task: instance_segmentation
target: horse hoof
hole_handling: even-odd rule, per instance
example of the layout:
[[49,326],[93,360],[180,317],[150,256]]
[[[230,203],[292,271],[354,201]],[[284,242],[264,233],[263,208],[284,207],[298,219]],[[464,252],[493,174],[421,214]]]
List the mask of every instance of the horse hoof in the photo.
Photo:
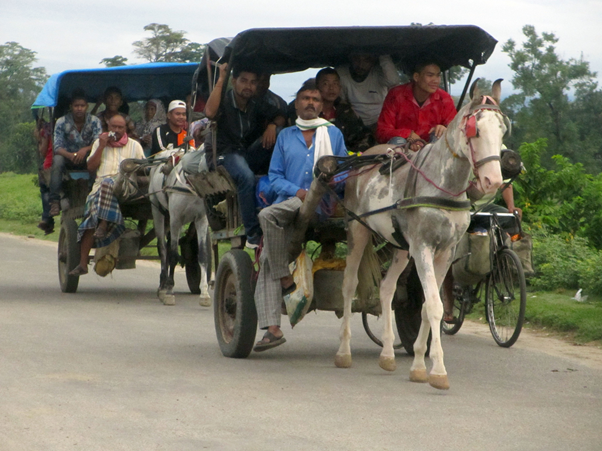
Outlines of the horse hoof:
[[429,384],[433,387],[437,389],[443,390],[447,390],[450,388],[449,381],[447,375],[429,375],[428,380]]
[[351,354],[337,354],[335,357],[335,366],[339,368],[347,368],[351,367],[352,363],[352,359]]
[[422,383],[426,383],[428,380],[426,369],[419,369],[417,370],[411,370],[410,373],[410,381],[415,382]]
[[395,371],[396,369],[396,365],[395,358],[393,357],[382,357],[382,355],[379,359],[379,365],[383,370],[390,371]]
[[201,296],[199,301],[199,305],[205,307],[210,307],[212,304],[212,300],[210,296]]
[[158,290],[157,293],[157,295],[160,301],[163,302],[166,296],[167,292],[166,290]]
[[164,305],[175,305],[175,296],[173,295],[165,295],[163,300],[162,301]]

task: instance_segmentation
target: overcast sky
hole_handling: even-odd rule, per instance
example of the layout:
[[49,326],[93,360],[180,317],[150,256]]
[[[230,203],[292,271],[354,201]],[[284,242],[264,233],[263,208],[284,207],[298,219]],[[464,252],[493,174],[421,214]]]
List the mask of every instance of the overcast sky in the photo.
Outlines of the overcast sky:
[[[553,32],[559,40],[557,50],[563,59],[583,57],[590,65],[592,71],[602,74],[602,55],[601,46],[602,0],[474,0],[432,0],[428,1],[378,0],[299,1],[231,0],[224,1],[106,0],[101,2],[81,0],[0,0],[0,43],[14,41],[38,53],[37,65],[45,67],[50,74],[69,69],[102,67],[98,64],[102,58],[122,55],[129,59],[128,63],[138,63],[131,53],[133,42],[146,36],[143,26],[155,22],[169,25],[172,29],[187,31],[186,37],[194,42],[205,43],[217,37],[232,36],[248,28],[267,27],[381,25],[408,25],[413,22],[442,25],[477,25],[497,39],[498,44],[487,65],[477,68],[476,75],[490,79],[505,78],[509,90],[512,73],[508,67],[509,59],[501,50],[504,42],[511,38],[519,43],[523,41],[522,28],[525,24],[534,25],[538,33]],[[298,81],[279,81],[273,78],[273,89],[288,100],[296,88]]]

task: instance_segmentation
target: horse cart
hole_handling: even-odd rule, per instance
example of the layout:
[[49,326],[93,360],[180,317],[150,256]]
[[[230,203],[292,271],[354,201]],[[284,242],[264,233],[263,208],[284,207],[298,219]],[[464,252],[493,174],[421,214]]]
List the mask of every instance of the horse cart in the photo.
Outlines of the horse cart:
[[[466,84],[458,102],[458,108],[462,104],[476,67],[485,63],[496,45],[496,40],[477,26],[409,26],[395,27],[302,28],[298,29],[253,29],[242,32],[229,42],[222,54],[205,54],[198,76],[208,76],[203,82],[212,86],[216,73],[217,63],[229,63],[229,69],[238,64],[255,67],[266,73],[280,74],[346,64],[350,54],[390,55],[399,70],[408,73],[418,61],[428,58],[438,61],[444,73],[443,82],[445,89],[449,89],[450,69],[460,66],[469,69]],[[221,184],[210,183],[206,174],[201,174],[191,181],[198,194],[205,199],[211,228],[216,275],[214,290],[214,315],[217,338],[223,355],[228,357],[245,358],[250,354],[256,337],[257,317],[254,300],[254,289],[259,259],[256,254],[255,262],[244,248],[245,238],[235,189],[227,174],[218,172],[213,175],[223,179]],[[397,328],[401,341],[396,347],[403,347],[411,354],[420,327],[423,292],[415,269],[410,264],[399,280],[393,303]],[[346,239],[345,230],[352,219],[348,214],[317,225],[311,223],[299,227],[299,244],[289,252],[291,262],[310,239],[326,250],[344,244]],[[343,297],[341,291],[343,271],[339,268],[316,271],[313,282],[313,300],[310,309],[333,311],[340,316],[343,311]],[[382,346],[382,342],[371,332],[369,317],[380,314],[380,307],[374,287],[354,301],[354,311],[362,313],[364,327],[372,340]],[[390,243],[380,242],[378,254],[385,268],[390,254]],[[229,247],[220,259],[219,252]]]
[[[74,89],[81,88],[85,91],[88,100],[91,104],[101,97],[107,87],[117,86],[122,90],[125,102],[132,102],[159,99],[165,103],[175,99],[184,99],[190,91],[191,80],[197,67],[196,63],[155,63],[130,66],[83,70],[70,70],[51,76],[32,106],[35,112],[43,108],[48,109],[52,124],[69,110],[69,97]],[[91,187],[90,174],[86,171],[68,171],[63,182],[63,192],[61,202],[62,213],[58,247],[58,267],[60,286],[63,292],[73,293],[78,290],[79,276],[68,275],[70,271],[76,267],[80,258],[80,248],[77,240],[78,220],[83,217],[86,199]],[[120,239],[119,255],[114,269],[128,269],[135,268],[135,261],[141,259],[154,259],[158,257],[140,255],[140,251],[155,238],[155,230],[147,223],[152,219],[151,204],[147,196],[148,184],[143,173],[138,179],[138,193],[120,205],[123,216],[131,224]],[[186,261],[186,270],[188,285],[193,293],[199,293],[200,271],[196,256],[198,252],[195,245],[194,229],[190,229],[192,239],[184,240],[185,248],[181,251]],[[136,162],[129,159],[130,171],[146,164],[145,160]]]

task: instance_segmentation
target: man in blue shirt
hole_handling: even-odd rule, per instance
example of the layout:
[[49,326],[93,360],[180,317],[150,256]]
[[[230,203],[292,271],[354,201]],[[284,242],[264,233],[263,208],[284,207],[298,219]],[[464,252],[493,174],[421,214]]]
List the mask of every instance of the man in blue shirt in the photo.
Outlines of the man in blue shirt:
[[319,117],[322,107],[322,99],[314,79],[307,80],[297,93],[295,104],[297,115],[296,125],[286,128],[278,135],[270,164],[269,179],[277,197],[273,205],[262,210],[259,214],[259,219],[263,232],[263,248],[260,260],[260,269],[255,294],[255,300],[260,329],[267,329],[263,338],[255,346],[254,351],[263,351],[282,344],[286,341],[280,328],[281,306],[284,295],[294,291],[295,285],[289,267],[287,246],[290,242],[294,223],[313,179],[313,170],[315,163],[321,156],[328,155],[347,156],[343,135],[340,130],[329,122]]
[[79,169],[87,171],[86,158],[94,142],[99,136],[102,131],[101,121],[87,112],[88,104],[82,89],[75,89],[72,94],[70,108],[70,112],[57,120],[54,132],[54,153],[49,190],[51,203],[50,216],[57,216],[60,211],[60,193],[64,169]]

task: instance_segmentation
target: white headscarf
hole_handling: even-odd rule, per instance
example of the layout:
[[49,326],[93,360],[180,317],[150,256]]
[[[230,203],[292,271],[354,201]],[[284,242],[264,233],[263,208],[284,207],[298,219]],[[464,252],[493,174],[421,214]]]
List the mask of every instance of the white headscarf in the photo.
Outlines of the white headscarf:
[[322,118],[317,118],[309,120],[304,120],[298,117],[296,120],[296,125],[300,130],[305,131],[315,129],[316,133],[314,143],[314,167],[321,156],[329,155],[333,155],[333,153],[330,138],[327,128],[329,126],[333,126],[332,123]]

